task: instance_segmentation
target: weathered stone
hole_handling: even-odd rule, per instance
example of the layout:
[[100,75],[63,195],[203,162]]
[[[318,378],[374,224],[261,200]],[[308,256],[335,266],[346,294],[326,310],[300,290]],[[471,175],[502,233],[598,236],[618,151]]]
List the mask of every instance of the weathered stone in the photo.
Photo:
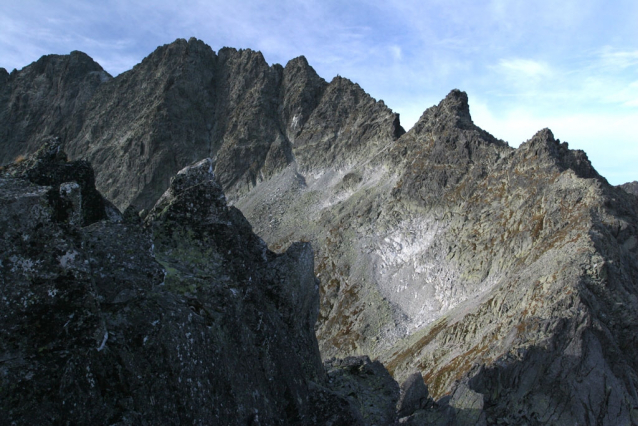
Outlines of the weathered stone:
[[630,182],[620,185],[620,189],[621,188],[627,192],[632,194],[638,196],[638,181],[632,181],[634,182]]
[[[208,424],[231,425],[260,424],[358,424],[360,416],[347,400],[325,387],[326,380],[313,330],[319,294],[313,273],[313,255],[309,244],[293,245],[285,254],[275,255],[250,230],[250,226],[237,209],[227,207],[220,187],[210,170],[212,160],[205,160],[176,176],[170,189],[147,218],[147,229],[137,220],[101,221],[78,228],[74,210],[61,221],[49,194],[51,189],[20,179],[0,177],[0,290],[2,307],[0,318],[0,408],[3,424]],[[81,208],[81,204],[73,201],[77,186],[63,183],[60,190],[69,196],[69,209]]]
[[[68,214],[67,209],[74,209],[68,203],[79,203],[74,211],[82,214],[81,225],[87,225],[109,217],[108,210],[116,210],[108,201],[104,200],[100,193],[96,190],[94,172],[90,164],[83,160],[69,162],[57,138],[53,137],[45,140],[42,146],[33,154],[3,168],[2,172],[3,176],[23,178],[38,185],[49,186],[53,187],[50,195],[58,205],[56,212],[60,221],[65,221]],[[75,193],[74,188],[66,183],[74,182],[79,188],[79,193]],[[74,197],[74,201],[65,201],[68,196]],[[110,215],[117,215],[120,213],[115,211]]]
[[328,377],[328,387],[336,393],[349,400],[352,405],[360,412],[365,425],[393,425],[397,418],[395,409],[399,395],[399,387],[379,361],[372,362],[366,355],[359,357],[348,357],[344,359],[331,359],[324,363]]
[[421,373],[417,372],[407,377],[407,379],[400,385],[400,397],[397,403],[397,414],[399,418],[408,416],[418,409],[424,409],[428,401],[428,390],[423,380]]
[[87,55],[81,52],[75,51],[67,55],[47,55],[19,71],[15,71],[7,75],[6,70],[0,71],[0,141],[0,164],[7,164],[22,156],[30,154],[40,148],[42,139],[54,135],[60,135],[63,139],[75,137],[81,126],[83,110],[99,86],[110,80],[111,76]]

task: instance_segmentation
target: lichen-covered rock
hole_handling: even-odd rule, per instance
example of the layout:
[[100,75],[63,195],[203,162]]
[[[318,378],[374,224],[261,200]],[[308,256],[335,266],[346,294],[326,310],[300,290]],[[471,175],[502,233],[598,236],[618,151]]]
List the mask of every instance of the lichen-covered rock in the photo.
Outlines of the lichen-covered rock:
[[[121,222],[102,220],[80,228],[74,211],[62,219],[57,211],[60,205],[49,198],[50,187],[38,186],[24,179],[0,177],[0,372],[0,424],[211,424],[215,425],[298,424],[358,424],[360,417],[347,400],[325,387],[326,381],[313,329],[318,307],[318,288],[313,272],[313,254],[309,244],[294,245],[282,256],[268,251],[238,210],[226,207],[225,198],[211,171],[208,159],[176,175],[169,190],[148,217],[146,229],[128,213]],[[74,188],[70,183],[60,189],[70,197],[64,208],[82,208],[73,198]]]
[[[37,185],[53,187],[50,192],[51,202],[59,206],[55,209],[59,221],[65,221],[70,213],[81,214],[81,220],[78,224],[87,225],[106,218],[110,216],[115,217],[119,216],[117,209],[100,194],[95,187],[95,179],[93,167],[86,161],[68,161],[66,154],[61,148],[60,140],[55,137],[46,138],[40,148],[33,154],[3,168],[1,174],[5,176],[25,179]],[[64,205],[64,200],[73,194],[71,205]]]

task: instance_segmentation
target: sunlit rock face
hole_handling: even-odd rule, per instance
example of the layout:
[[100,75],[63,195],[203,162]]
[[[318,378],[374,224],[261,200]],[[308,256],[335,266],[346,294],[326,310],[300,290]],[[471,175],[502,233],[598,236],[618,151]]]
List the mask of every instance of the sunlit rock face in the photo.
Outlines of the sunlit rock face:
[[[584,152],[570,149],[545,128],[515,150],[473,124],[465,92],[454,90],[436,106],[430,107],[407,133],[401,128],[397,114],[345,78],[321,79],[302,57],[283,66],[266,64],[259,51],[224,49],[216,53],[194,38],[160,47],[135,68],[115,78],[99,80],[83,109],[68,113],[60,139],[74,159],[90,159],[97,170],[96,186],[122,209],[130,205],[149,210],[169,185],[171,176],[187,164],[206,158],[232,205],[239,209],[272,251],[283,252],[296,241],[310,242],[315,253],[314,271],[319,280],[320,307],[315,329],[322,358],[364,355],[380,360],[400,382],[420,371],[432,397],[450,409],[407,415],[412,424],[455,416],[460,423],[495,422],[501,418],[513,424],[638,424],[637,369],[638,203],[629,186],[614,188],[592,168]],[[0,80],[3,103],[15,109],[19,93],[36,84],[41,69],[33,65]],[[44,129],[35,125],[21,130],[21,140],[2,161],[11,163]],[[7,135],[15,133],[11,116],[4,115],[0,126]],[[34,118],[39,110],[26,108],[22,114]]]

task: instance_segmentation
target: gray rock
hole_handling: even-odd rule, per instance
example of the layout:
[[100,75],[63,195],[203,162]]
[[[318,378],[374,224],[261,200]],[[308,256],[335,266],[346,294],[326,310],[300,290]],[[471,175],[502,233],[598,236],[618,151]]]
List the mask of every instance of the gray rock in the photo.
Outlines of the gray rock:
[[634,182],[630,182],[620,185],[620,188],[631,194],[638,196],[638,181],[632,181]]
[[87,103],[95,93],[98,87],[111,79],[110,75],[88,56],[81,52],[75,51],[67,55],[47,55],[21,70],[7,74],[5,70],[0,71],[0,138],[3,142],[0,146],[0,164],[9,164],[17,158],[31,154],[41,147],[41,139],[54,135],[60,135],[63,139],[75,137],[82,125],[82,115]]
[[394,424],[397,418],[395,409],[399,395],[399,387],[381,363],[377,361],[372,361],[366,356],[348,357],[344,359],[330,359],[324,363],[328,377],[328,387],[338,394],[350,401],[351,405],[361,414],[363,424],[371,426],[375,425],[379,426]]
[[[291,60],[284,69],[279,65],[268,66],[260,52],[223,48],[216,54],[204,43],[193,38],[188,41],[181,39],[159,48],[131,70],[112,79],[101,74],[89,57],[76,51],[69,56],[55,57],[56,61],[77,63],[77,57],[92,64],[80,69],[58,66],[44,70],[43,64],[52,61],[52,57],[45,57],[20,71],[4,85],[0,103],[6,111],[20,110],[0,117],[0,130],[4,131],[7,146],[0,153],[0,163],[9,164],[19,154],[28,154],[37,149],[44,131],[60,135],[62,144],[71,157],[89,160],[97,171],[96,187],[123,210],[130,204],[148,210],[168,187],[170,177],[187,165],[206,157],[215,158],[214,170],[227,195],[232,199],[279,172],[296,159],[303,168],[310,169],[319,165],[350,163],[366,155],[370,146],[384,143],[386,137],[395,138],[403,132],[397,117],[381,102],[376,102],[357,85],[344,78],[336,78],[329,84],[319,77],[303,57]],[[16,101],[39,84],[43,72],[49,78],[75,82],[81,78],[85,85],[70,91],[66,86],[49,88],[51,95],[36,105]],[[71,94],[77,94],[78,90],[82,92],[71,108],[52,113]],[[375,122],[359,126],[371,114],[379,115]],[[35,123],[22,129],[13,128],[19,123]],[[54,126],[47,123],[56,119],[62,124]],[[336,144],[337,139],[348,140],[346,144]]]
[[428,389],[423,380],[421,373],[417,372],[407,377],[407,379],[400,385],[400,397],[397,403],[397,413],[399,418],[411,415],[414,411],[425,408],[428,401]]
[[45,140],[42,146],[33,154],[3,168],[1,172],[3,176],[22,178],[38,185],[45,185],[54,187],[50,194],[52,202],[60,204],[55,210],[58,215],[58,220],[66,221],[69,214],[82,214],[81,218],[72,219],[82,225],[87,225],[106,218],[108,216],[118,216],[119,212],[109,213],[113,210],[117,210],[96,190],[94,172],[92,167],[87,161],[77,161],[69,162],[65,153],[62,149],[58,138],[52,137]]

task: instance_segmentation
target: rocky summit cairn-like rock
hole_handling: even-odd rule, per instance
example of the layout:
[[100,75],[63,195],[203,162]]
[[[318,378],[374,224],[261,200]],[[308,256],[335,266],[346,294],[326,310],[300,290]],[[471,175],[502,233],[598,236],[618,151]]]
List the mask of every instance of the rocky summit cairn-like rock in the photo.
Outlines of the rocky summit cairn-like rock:
[[[25,179],[37,185],[53,187],[49,192],[50,201],[56,206],[56,216],[59,221],[65,221],[70,214],[77,214],[81,215],[77,224],[85,226],[108,217],[116,219],[119,214],[116,208],[95,189],[95,175],[92,167],[86,160],[68,162],[66,153],[62,150],[59,138],[49,136],[34,154],[26,158],[22,157],[2,169],[0,175],[10,177]],[[66,200],[66,198],[74,199],[72,201]]]
[[[314,271],[319,280],[319,311],[314,329],[323,359],[369,356],[360,369],[338,368],[344,387],[377,382],[358,379],[364,369],[384,378],[381,370],[362,367],[379,361],[399,383],[419,371],[431,396],[426,405],[399,419],[407,424],[638,424],[638,316],[638,200],[627,188],[612,187],[592,166],[584,152],[570,149],[545,128],[515,149],[473,124],[466,93],[454,89],[439,104],[427,109],[407,134],[400,125],[398,115],[346,78],[337,77],[328,82],[319,77],[303,57],[270,66],[259,52],[226,48],[216,52],[199,40],[189,39],[162,46],[129,71],[111,79],[84,54],[45,58],[11,74],[0,71],[0,160],[5,166],[36,150],[42,138],[56,131],[71,159],[90,160],[96,169],[95,185],[122,209],[133,205],[150,211],[182,167],[212,157],[196,167],[203,176],[212,171],[231,204],[240,210],[270,249],[304,262],[306,249],[295,241],[309,241],[315,253]],[[219,217],[221,207],[183,206],[178,192],[168,193],[149,217],[147,225],[157,240],[155,256],[167,273],[163,288],[189,296],[198,291],[224,265],[244,282],[278,267],[267,250],[265,263],[237,263],[229,252],[212,243],[211,228],[221,231],[226,222],[252,242],[244,249],[254,260],[266,246],[248,232],[248,224],[233,208]],[[292,336],[306,336],[313,321],[296,305],[309,305],[309,292],[278,290],[276,278],[264,278],[269,284],[259,287],[281,314],[270,330],[282,327]],[[301,396],[301,405],[284,412],[287,420],[303,412],[304,401],[332,401],[346,412],[366,399],[328,390],[320,380],[308,379],[308,385],[283,394]],[[301,365],[298,377],[314,377],[315,361],[305,339],[291,350],[314,362]],[[57,193],[76,204],[78,191],[62,182]],[[173,184],[189,193],[188,176],[177,175]],[[357,413],[358,419],[383,417],[382,410]],[[244,284],[227,284],[239,294]]]

